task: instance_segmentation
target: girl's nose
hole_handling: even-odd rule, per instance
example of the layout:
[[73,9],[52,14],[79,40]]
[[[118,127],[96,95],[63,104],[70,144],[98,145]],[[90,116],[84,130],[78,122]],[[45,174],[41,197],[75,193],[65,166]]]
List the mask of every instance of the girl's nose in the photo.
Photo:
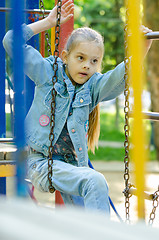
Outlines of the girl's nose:
[[83,66],[85,70],[86,69],[89,69],[90,67],[90,66],[89,62],[85,62]]

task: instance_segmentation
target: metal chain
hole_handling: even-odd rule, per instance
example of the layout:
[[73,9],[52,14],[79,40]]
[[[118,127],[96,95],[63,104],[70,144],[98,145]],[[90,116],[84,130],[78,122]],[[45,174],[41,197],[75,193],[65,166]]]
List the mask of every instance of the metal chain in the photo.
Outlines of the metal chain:
[[[57,59],[59,56],[59,50],[58,50],[60,39],[60,26],[61,14],[62,0],[58,0],[57,3],[57,18],[55,30],[55,45],[54,58],[54,62],[53,67],[54,75],[52,78],[53,87],[51,93],[52,97],[51,106],[50,128],[50,132],[49,136],[50,144],[48,152],[49,153],[48,164],[48,174],[49,188],[49,192],[52,193],[56,190],[55,189],[52,184],[52,174],[53,156],[53,152],[54,148],[53,144],[54,138],[55,117],[55,103],[56,93],[54,87],[54,86],[57,81],[57,76],[58,66]],[[45,39],[47,43],[47,49],[49,57],[51,54],[52,56],[51,48],[49,32],[45,32]],[[40,9],[42,10],[43,14],[43,18],[45,18],[45,9],[44,5],[43,0],[40,0]]]
[[125,73],[124,77],[125,81],[125,88],[124,92],[125,98],[125,105],[124,109],[125,117],[125,126],[124,124],[125,138],[124,144],[125,150],[125,159],[124,157],[125,169],[124,177],[125,183],[125,189],[123,192],[125,196],[125,203],[126,217],[126,221],[129,222],[130,222],[129,217],[129,210],[130,204],[129,199],[131,195],[129,194],[129,190],[131,186],[129,183],[129,177],[130,179],[129,170],[129,164],[130,160],[129,153],[129,133],[130,129],[129,124],[129,114],[130,110],[129,103],[129,94],[130,96],[129,83],[128,75],[129,67],[129,60],[127,40],[128,36],[128,27],[127,23],[128,17],[127,5],[126,7],[126,22],[124,31],[125,33],[125,39],[124,43],[125,49],[125,60],[124,58],[125,66]]
[[61,14],[62,0],[58,0],[57,5],[57,18],[55,32],[55,40],[54,63],[53,65],[54,75],[52,78],[53,87],[51,92],[52,96],[51,107],[51,111],[50,128],[51,126],[49,138],[50,142],[49,150],[48,169],[49,190],[50,193],[53,193],[55,190],[52,184],[52,174],[53,156],[52,158],[54,148],[53,143],[54,139],[54,135],[55,117],[55,104],[56,92],[54,88],[54,86],[57,81],[57,77],[58,65],[57,60],[59,56],[59,50],[58,50],[60,38],[60,26]]
[[[50,38],[48,31],[45,31],[45,38],[47,45],[47,50],[48,56],[52,55],[51,49]],[[42,17],[44,20],[45,16],[45,9],[44,5],[43,0],[40,0],[40,9],[42,12]]]
[[158,189],[153,195],[153,207],[151,213],[150,212],[149,225],[153,226],[152,225],[153,223],[156,215],[155,215],[157,207],[159,206],[159,187],[158,185]]

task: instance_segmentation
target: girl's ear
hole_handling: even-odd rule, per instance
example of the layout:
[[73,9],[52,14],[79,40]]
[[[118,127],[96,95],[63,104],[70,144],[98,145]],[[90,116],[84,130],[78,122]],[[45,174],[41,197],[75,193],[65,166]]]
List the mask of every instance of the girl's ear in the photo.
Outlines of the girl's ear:
[[67,64],[67,58],[68,54],[66,50],[63,50],[61,56],[62,54],[62,59],[64,64]]

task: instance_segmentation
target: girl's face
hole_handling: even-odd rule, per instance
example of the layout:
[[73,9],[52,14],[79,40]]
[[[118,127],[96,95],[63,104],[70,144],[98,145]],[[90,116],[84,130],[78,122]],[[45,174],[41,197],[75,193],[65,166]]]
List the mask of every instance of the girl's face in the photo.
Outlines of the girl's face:
[[67,75],[75,85],[75,83],[81,84],[85,83],[94,73],[99,71],[101,65],[102,57],[102,51],[98,45],[94,42],[90,42],[86,41],[87,42],[82,42],[78,44],[71,50],[69,54],[65,50],[62,52],[62,56],[63,60],[66,65],[66,73]]

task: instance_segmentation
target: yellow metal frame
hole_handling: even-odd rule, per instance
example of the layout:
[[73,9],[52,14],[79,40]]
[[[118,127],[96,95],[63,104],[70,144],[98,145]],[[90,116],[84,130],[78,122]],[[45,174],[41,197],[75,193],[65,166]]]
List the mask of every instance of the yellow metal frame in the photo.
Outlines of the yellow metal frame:
[[54,54],[55,48],[55,27],[54,27],[52,28],[51,29],[51,46],[52,56]]
[[140,28],[141,24],[141,17],[140,12],[141,0],[126,0],[127,2],[126,4],[128,8],[127,10],[128,12],[128,30],[129,34],[128,41],[128,49],[131,59],[130,67],[128,76],[132,85],[134,99],[133,112],[133,120],[134,118],[132,129],[132,144],[133,148],[132,153],[132,160],[135,166],[135,182],[137,190],[137,210],[139,219],[144,219],[145,217],[144,188],[145,190],[145,161],[146,157],[145,150],[145,140],[143,127],[142,104],[142,94],[144,77],[143,70],[143,48],[144,44],[143,39]]

